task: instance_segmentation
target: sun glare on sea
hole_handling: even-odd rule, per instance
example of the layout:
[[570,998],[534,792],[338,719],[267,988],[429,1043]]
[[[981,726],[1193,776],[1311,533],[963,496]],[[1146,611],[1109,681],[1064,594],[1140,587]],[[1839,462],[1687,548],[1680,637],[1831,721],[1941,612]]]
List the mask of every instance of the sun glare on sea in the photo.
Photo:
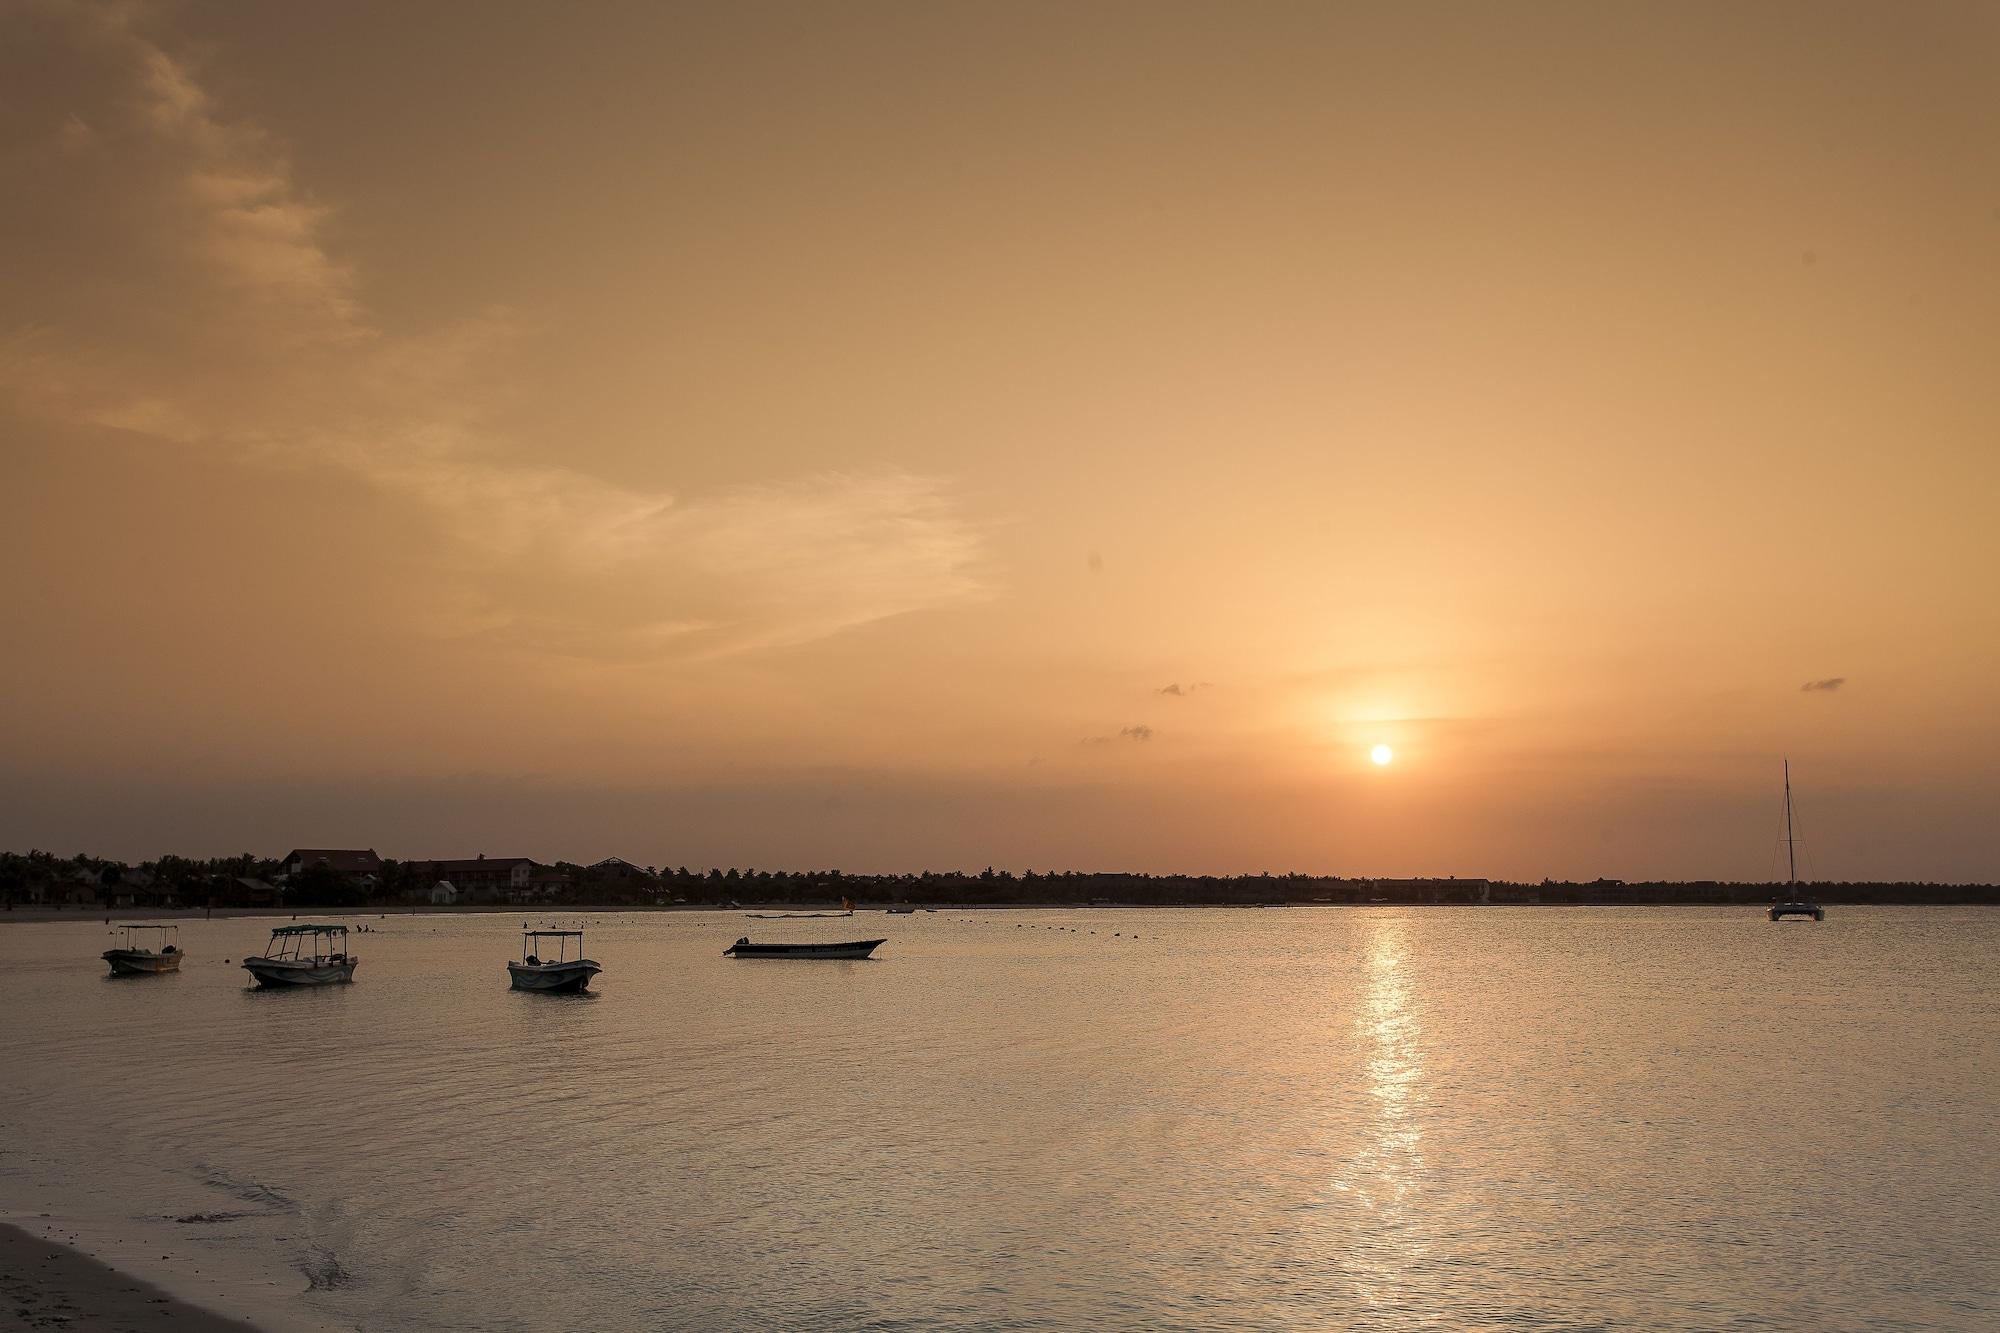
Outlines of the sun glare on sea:
[[1370,757],[1373,763],[1378,766],[1387,766],[1394,760],[1394,750],[1388,744],[1376,744],[1370,752]]

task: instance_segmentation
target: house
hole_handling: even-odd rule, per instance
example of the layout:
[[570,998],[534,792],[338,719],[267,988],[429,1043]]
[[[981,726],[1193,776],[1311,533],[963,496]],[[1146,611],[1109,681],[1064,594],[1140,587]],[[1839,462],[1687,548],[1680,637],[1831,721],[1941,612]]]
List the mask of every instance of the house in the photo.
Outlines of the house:
[[531,892],[536,883],[549,870],[530,858],[518,857],[489,858],[482,855],[471,859],[413,861],[406,864],[406,870],[420,882],[446,880],[454,887],[460,902],[523,901],[514,895]]
[[99,871],[80,867],[50,885],[49,898],[58,907],[68,906],[82,907],[100,905],[104,895],[104,881]]
[[229,883],[228,892],[233,905],[256,908],[276,908],[282,905],[282,891],[259,877],[235,877]]
[[178,906],[173,894],[161,885],[155,875],[142,869],[122,869],[114,877],[106,876],[109,905],[118,909],[172,907]]
[[1393,895],[1391,901],[1414,902],[1430,902],[1485,903],[1491,901],[1491,883],[1485,878],[1467,879],[1452,877],[1443,879],[1375,879],[1369,883],[1377,894]]
[[596,876],[632,881],[652,881],[656,876],[646,869],[615,856],[610,856],[590,865],[587,869]]
[[455,905],[458,900],[458,891],[449,880],[438,880],[428,892],[428,899],[431,905]]
[[294,849],[281,863],[280,872],[283,877],[294,876],[310,866],[322,864],[340,875],[351,878],[372,877],[379,879],[383,869],[382,860],[373,849]]

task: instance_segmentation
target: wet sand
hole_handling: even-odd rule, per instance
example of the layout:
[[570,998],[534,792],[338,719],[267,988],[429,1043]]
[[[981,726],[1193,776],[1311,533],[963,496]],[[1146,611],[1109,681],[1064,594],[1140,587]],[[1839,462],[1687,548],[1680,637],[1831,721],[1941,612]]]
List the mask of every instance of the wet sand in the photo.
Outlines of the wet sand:
[[179,1301],[147,1283],[114,1270],[76,1250],[10,1224],[0,1223],[0,1333],[22,1330],[90,1330],[94,1333],[147,1333],[151,1330],[176,1330],[182,1333],[243,1333],[256,1327],[248,1322],[229,1319]]

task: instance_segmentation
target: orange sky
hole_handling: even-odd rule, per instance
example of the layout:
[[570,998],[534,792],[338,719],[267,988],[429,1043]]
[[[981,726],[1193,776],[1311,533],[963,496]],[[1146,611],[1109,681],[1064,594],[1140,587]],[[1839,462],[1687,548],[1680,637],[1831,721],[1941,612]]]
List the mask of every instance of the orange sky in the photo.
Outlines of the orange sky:
[[0,4],[0,494],[1,846],[137,856],[357,844],[394,856],[508,854],[684,864],[1762,878],[1773,869],[1780,756],[1792,756],[1814,871],[1830,878],[2000,879],[2000,12],[1987,5],[470,5]]

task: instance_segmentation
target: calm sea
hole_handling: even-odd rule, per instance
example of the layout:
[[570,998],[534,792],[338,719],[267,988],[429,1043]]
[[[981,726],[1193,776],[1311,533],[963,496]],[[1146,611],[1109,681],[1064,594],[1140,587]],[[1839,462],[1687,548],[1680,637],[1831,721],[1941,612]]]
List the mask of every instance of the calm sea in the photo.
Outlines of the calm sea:
[[[256,1295],[272,1315],[375,1329],[831,1329],[2000,1328],[2000,911],[1835,908],[1824,925],[1768,923],[1750,909],[1388,909],[963,912],[766,923],[731,914],[588,915],[599,993],[578,999],[509,992],[503,961],[518,954],[517,919],[493,915],[368,917],[355,985],[307,992],[256,992],[231,962],[261,947],[271,921],[187,922],[181,975],[121,981],[101,977],[102,919],[0,928],[0,1183],[17,1213],[54,1197],[75,1216],[125,1221],[176,1263],[263,1265],[283,1277]],[[890,937],[868,963],[734,962],[720,951],[740,934],[777,938]]]

